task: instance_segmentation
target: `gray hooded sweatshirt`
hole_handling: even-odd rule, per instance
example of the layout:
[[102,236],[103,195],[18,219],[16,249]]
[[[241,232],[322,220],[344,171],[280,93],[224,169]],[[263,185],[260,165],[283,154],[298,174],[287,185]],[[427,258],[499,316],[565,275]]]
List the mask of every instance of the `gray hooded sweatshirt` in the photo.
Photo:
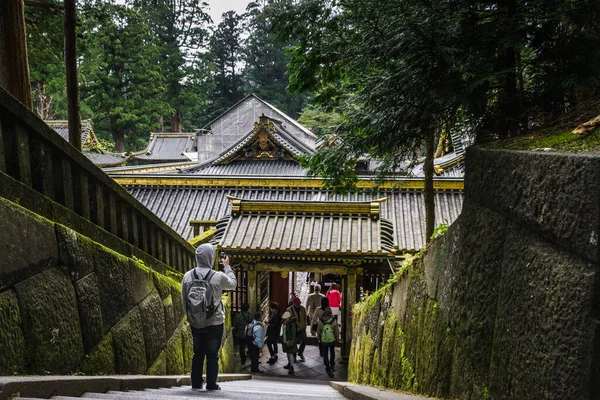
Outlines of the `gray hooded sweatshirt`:
[[[213,290],[216,309],[216,311],[209,321],[211,325],[219,325],[224,323],[224,307],[220,304],[223,290],[231,290],[235,289],[237,285],[237,280],[230,266],[224,267],[224,272],[215,271],[210,280]],[[216,252],[211,244],[202,244],[196,250],[196,272],[201,280],[207,275],[214,265]],[[189,270],[184,276],[182,282],[182,301],[185,314],[187,316],[187,298],[190,286],[193,281],[193,270]]]

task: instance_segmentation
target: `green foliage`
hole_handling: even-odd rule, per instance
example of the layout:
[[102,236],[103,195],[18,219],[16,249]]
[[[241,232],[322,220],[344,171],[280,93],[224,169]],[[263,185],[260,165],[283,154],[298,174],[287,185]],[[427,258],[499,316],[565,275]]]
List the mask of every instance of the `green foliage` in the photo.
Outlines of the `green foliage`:
[[315,134],[320,137],[324,136],[330,133],[334,133],[337,126],[341,124],[342,120],[340,115],[334,112],[325,111],[323,108],[316,105],[310,105],[302,110],[298,119],[298,122]]
[[242,49],[242,57],[245,66],[242,76],[245,93],[253,93],[269,102],[286,113],[296,119],[306,100],[306,95],[287,93],[288,78],[286,74],[286,67],[289,61],[289,57],[285,51],[286,43],[278,41],[272,31],[273,19],[277,16],[277,11],[286,1],[260,0],[249,3],[244,17],[245,38]]
[[111,134],[115,142],[115,150],[122,153],[125,149],[125,137],[129,148],[139,145],[137,140],[147,137],[149,131],[154,131],[159,127],[158,123],[159,117],[169,113],[170,107],[165,101],[166,83],[158,59],[159,54],[156,38],[150,35],[150,29],[143,16],[138,11],[126,6],[114,4],[99,4],[83,9],[85,17],[83,28],[84,44],[87,54],[80,66],[81,81],[81,95],[94,112],[93,121],[95,129],[98,133],[107,132]]
[[[65,86],[66,80],[64,58],[64,33],[62,13],[61,9],[35,7],[26,5],[25,10],[29,68],[34,108],[39,117],[45,120],[54,119],[67,119],[66,93]],[[48,3],[59,3],[55,0],[49,0]],[[86,111],[84,106],[81,111]]]
[[209,42],[209,52],[208,56],[212,61],[211,66],[215,87],[214,91],[211,95],[212,107],[212,117],[216,117],[242,98],[244,94],[242,90],[242,85],[240,73],[241,49],[241,36],[242,30],[241,23],[242,17],[233,11],[228,11],[222,15],[222,20],[212,33]]
[[449,227],[448,221],[444,219],[444,222],[439,224],[434,230],[432,235],[431,238],[432,240],[439,237],[443,236],[445,234]]
[[596,152],[600,151],[600,129],[594,130],[586,134],[580,135],[571,133],[572,127],[561,126],[556,129],[536,131],[520,136],[499,141],[488,145],[491,148],[516,150],[539,151],[568,152],[578,153],[581,152]]

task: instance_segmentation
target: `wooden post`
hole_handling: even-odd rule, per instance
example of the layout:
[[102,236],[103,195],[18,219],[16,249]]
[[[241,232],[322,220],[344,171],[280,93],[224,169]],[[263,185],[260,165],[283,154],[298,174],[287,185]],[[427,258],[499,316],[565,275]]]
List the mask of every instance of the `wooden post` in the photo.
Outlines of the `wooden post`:
[[0,121],[0,172],[6,172],[6,165],[4,147],[3,132],[1,120]]
[[342,300],[343,335],[344,334],[342,346],[342,357],[344,361],[347,361],[349,357],[352,340],[352,309],[358,300],[357,281],[357,275],[361,273],[363,269],[350,267],[348,269],[348,273],[345,278],[344,293]]
[[27,52],[26,31],[23,0],[2,0],[0,3],[0,85],[4,88],[12,95],[24,104],[28,109],[33,110]]
[[80,169],[80,188],[81,210],[81,216],[89,220],[91,216],[90,207],[90,201],[88,179],[86,174]]
[[97,219],[97,223],[100,227],[105,228],[104,207],[104,196],[102,184],[98,183],[95,186],[96,207]]
[[54,199],[53,174],[53,169],[52,156],[50,148],[47,143],[43,141],[39,141],[36,149],[34,149],[37,158],[40,166],[40,171],[37,172],[41,175],[42,190],[43,194],[51,199]]
[[70,210],[74,210],[74,206],[73,179],[72,174],[71,163],[69,159],[65,157],[62,160],[62,182],[64,194],[64,206]]
[[248,264],[247,268],[248,286],[247,290],[249,309],[250,312],[253,313],[258,310],[258,289],[257,272],[254,264]]
[[109,231],[115,235],[118,235],[117,220],[117,207],[115,195],[114,193],[110,192],[109,195],[109,212],[110,222]]
[[76,0],[64,0],[64,22],[66,83],[68,114],[69,141],[77,150],[81,151],[81,127],[78,80],[77,71],[76,46]]
[[31,187],[32,185],[31,165],[29,147],[28,135],[26,130],[21,125],[17,124],[15,126],[17,145],[17,152],[19,168],[19,180],[26,185]]
[[138,219],[138,215],[136,211],[132,210],[131,213],[131,227],[133,235],[132,234],[133,240],[133,244],[136,248],[137,247],[141,248],[139,241],[139,236]]

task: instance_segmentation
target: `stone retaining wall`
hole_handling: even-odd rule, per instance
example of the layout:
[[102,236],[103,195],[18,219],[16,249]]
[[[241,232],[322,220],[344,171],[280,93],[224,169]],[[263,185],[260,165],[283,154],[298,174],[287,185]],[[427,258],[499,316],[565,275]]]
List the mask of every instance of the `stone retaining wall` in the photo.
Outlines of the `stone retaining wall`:
[[[18,205],[0,197],[0,280],[3,284],[0,288],[0,375],[25,374],[63,374],[80,373],[92,375],[127,374],[183,374],[189,372],[192,357],[191,334],[181,304],[181,274],[165,266],[159,266],[160,272],[147,266],[140,260],[117,253],[60,224],[54,223]],[[233,372],[233,349],[229,317],[220,362],[221,372]]]
[[462,214],[443,236],[433,242],[423,255],[406,265],[390,284],[357,305],[353,321],[355,337],[351,351],[350,378],[352,382],[383,386],[444,398],[477,399],[600,399],[600,332],[598,328],[600,305],[599,253],[598,238],[600,231],[600,157],[498,151],[470,148],[467,154],[466,195]]

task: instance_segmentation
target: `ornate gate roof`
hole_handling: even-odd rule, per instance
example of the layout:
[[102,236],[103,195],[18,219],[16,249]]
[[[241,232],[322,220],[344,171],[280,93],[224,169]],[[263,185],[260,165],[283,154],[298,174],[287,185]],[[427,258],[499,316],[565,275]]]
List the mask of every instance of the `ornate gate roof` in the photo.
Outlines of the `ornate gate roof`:
[[390,258],[395,254],[393,224],[388,220],[380,217],[380,205],[385,199],[368,202],[342,202],[246,200],[228,196],[232,204],[231,214],[219,221],[214,241],[231,254],[260,255],[264,257],[294,260],[304,259],[308,256],[320,260],[335,261],[340,257]]

